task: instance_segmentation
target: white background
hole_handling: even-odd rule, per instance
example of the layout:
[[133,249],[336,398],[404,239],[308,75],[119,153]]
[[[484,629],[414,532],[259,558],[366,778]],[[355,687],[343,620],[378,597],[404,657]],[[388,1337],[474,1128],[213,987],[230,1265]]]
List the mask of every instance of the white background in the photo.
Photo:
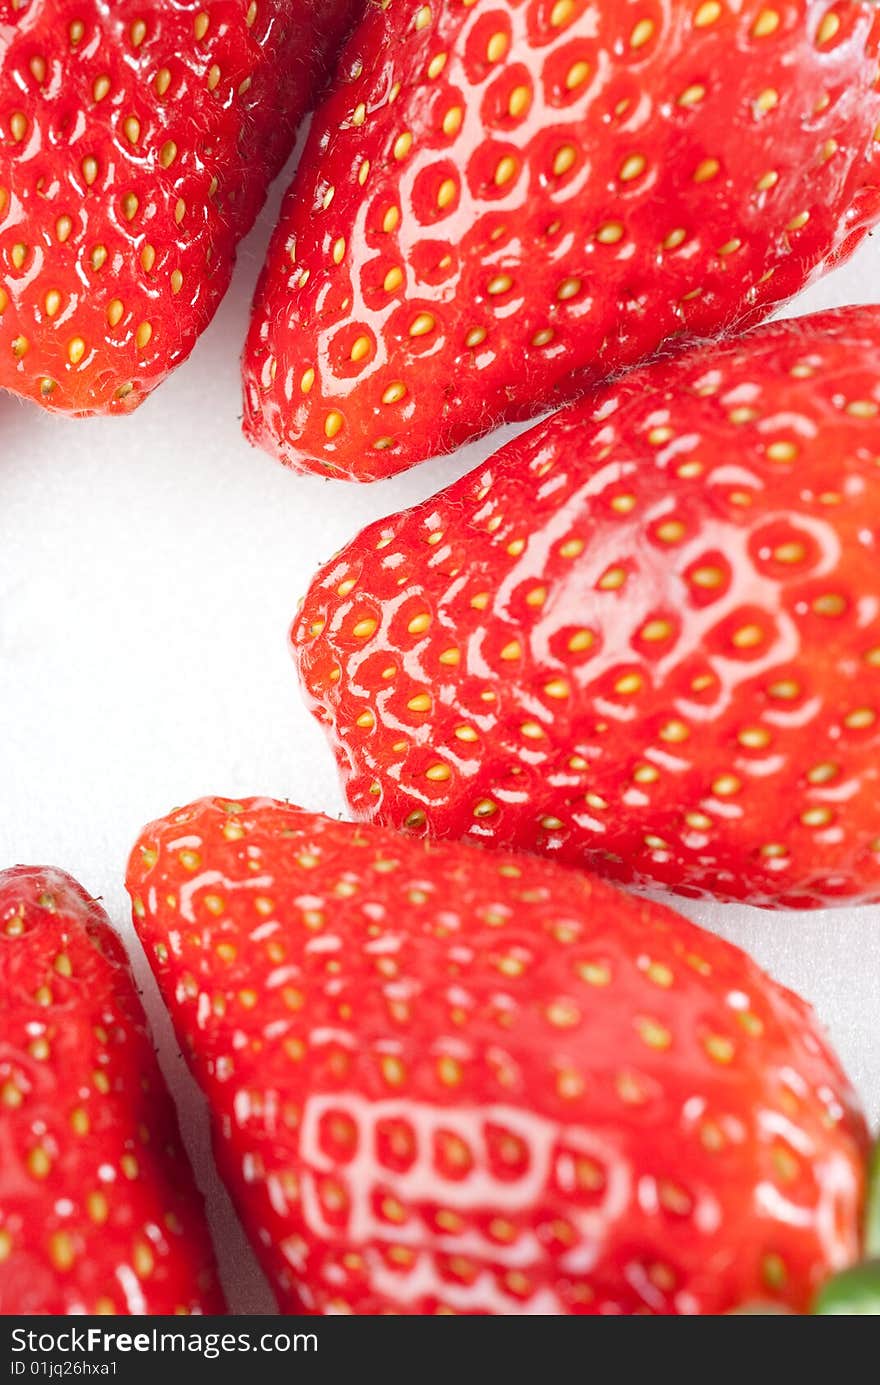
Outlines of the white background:
[[[129,419],[68,421],[0,395],[0,868],[17,863],[59,865],[103,900],[116,927],[133,939],[122,881],[128,852],[144,823],[200,795],[274,794],[335,815],[343,806],[328,748],[302,704],[286,643],[287,627],[316,567],[369,521],[429,495],[496,448],[504,434],[385,483],[363,486],[296,477],[247,446],[240,434],[239,352],[244,338],[251,294],[278,201],[277,192],[241,251],[235,281],[215,321],[190,360]],[[802,992],[816,1005],[876,1124],[880,1106],[880,909],[780,915],[733,907],[693,905],[686,912],[753,951],[775,976]],[[238,1311],[271,1311],[272,1303],[212,1169],[202,1105],[184,1068],[140,953],[134,957],[200,1180],[206,1191],[231,1306]],[[795,311],[880,298],[880,236],[846,266],[798,300]]]

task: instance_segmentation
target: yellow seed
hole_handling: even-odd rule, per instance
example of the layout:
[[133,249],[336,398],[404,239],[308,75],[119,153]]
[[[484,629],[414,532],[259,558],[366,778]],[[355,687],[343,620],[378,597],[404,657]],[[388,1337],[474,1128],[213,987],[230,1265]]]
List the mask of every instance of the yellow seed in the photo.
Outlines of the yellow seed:
[[82,161],[81,168],[84,180],[88,186],[93,185],[97,178],[98,174],[98,167],[97,160],[91,156],[86,156]]
[[164,96],[170,86],[171,78],[170,70],[166,67],[162,67],[157,73],[154,80],[154,85],[157,95]]
[[492,296],[496,296],[501,295],[507,292],[512,288],[513,282],[510,276],[506,274],[500,274],[493,277],[489,282],[487,286],[487,292]]
[[700,84],[692,84],[683,90],[678,99],[678,104],[683,107],[691,107],[697,105],[705,99],[706,93],[706,88]]
[[429,78],[433,80],[437,78],[445,68],[447,61],[447,53],[439,53],[434,56],[429,64],[427,69]]
[[531,103],[531,92],[528,86],[518,85],[513,88],[510,94],[508,105],[509,114],[514,118],[520,118],[527,112]]
[[556,0],[550,14],[550,25],[554,28],[562,28],[572,21],[575,11],[575,7],[574,0]]
[[121,204],[123,215],[127,221],[131,221],[137,213],[139,205],[139,201],[137,197],[134,193],[130,192],[124,195],[122,199]]
[[28,129],[28,122],[26,117],[22,112],[18,111],[13,113],[10,119],[10,131],[15,142],[20,143],[24,139]]
[[504,156],[499,160],[494,173],[494,181],[497,186],[502,186],[513,179],[516,175],[518,167],[516,159],[510,154]]
[[456,181],[452,178],[446,178],[441,183],[437,192],[437,205],[442,208],[451,204],[455,199],[458,189]]
[[128,116],[123,123],[123,130],[127,139],[132,145],[136,145],[140,137],[141,128],[140,123],[135,116]]
[[552,167],[554,175],[561,176],[568,172],[572,168],[576,161],[577,153],[576,149],[570,144],[564,144],[558,149],[554,157]]
[[392,153],[395,160],[401,161],[407,157],[412,149],[413,139],[411,132],[405,131],[399,135],[395,141],[392,149]]
[[735,253],[742,248],[742,240],[738,238],[732,238],[721,246],[718,251],[719,256],[723,257]]
[[203,10],[195,17],[194,24],[194,32],[197,40],[201,40],[205,35],[208,29],[210,21],[209,17]]
[[788,222],[786,226],[786,230],[794,231],[802,228],[810,220],[810,212],[804,211],[797,215]]
[[671,636],[673,628],[669,621],[661,619],[656,619],[646,623],[639,632],[641,638],[646,641],[655,642],[666,640]]
[[414,634],[421,634],[428,630],[431,623],[431,618],[430,614],[426,612],[422,612],[410,620],[407,627],[409,633]]
[[597,584],[600,590],[618,590],[625,584],[627,575],[626,570],[619,567],[612,567],[604,573]]
[[649,19],[642,19],[635,26],[632,31],[630,38],[630,46],[635,49],[639,49],[649,41],[653,35],[655,27],[654,23]]
[[798,456],[798,448],[796,444],[790,441],[778,441],[769,445],[767,449],[767,455],[771,460],[779,462],[789,462]]
[[332,440],[340,431],[345,423],[342,414],[336,410],[331,410],[327,415],[324,422],[324,432],[328,440]]
[[828,43],[836,36],[840,29],[841,25],[841,21],[838,15],[831,11],[824,16],[817,33],[817,44],[822,45]]
[[712,787],[712,791],[719,796],[725,797],[734,795],[741,789],[741,782],[736,776],[729,774],[724,774],[716,778],[713,782]]
[[393,383],[386,388],[382,396],[382,402],[387,405],[398,402],[404,398],[407,394],[407,388],[404,383],[399,381]]
[[350,354],[350,358],[353,362],[357,362],[361,360],[369,354],[371,349],[371,341],[369,337],[365,336],[360,336],[355,341],[352,346]]
[[582,285],[581,279],[573,277],[569,277],[561,282],[557,291],[557,299],[560,301],[567,301],[576,296],[581,291]]
[[518,659],[522,656],[522,651],[520,643],[515,640],[505,645],[500,652],[500,658],[505,661],[514,661]]
[[486,54],[488,62],[493,63],[499,62],[503,58],[507,51],[509,44],[508,36],[504,33],[499,31],[492,35],[487,46]]
[[80,337],[74,337],[70,342],[68,346],[68,357],[73,366],[79,364],[83,358],[86,352],[86,342]]
[[368,638],[374,634],[378,626],[378,621],[372,617],[365,617],[356,623],[353,628],[352,633],[355,638],[362,639]]
[[438,763],[431,766],[425,771],[425,777],[433,782],[442,782],[448,780],[451,776],[451,769],[445,764]]
[[619,222],[614,221],[603,224],[599,229],[597,233],[597,239],[600,243],[609,245],[618,243],[624,237],[624,226]]
[[565,82],[566,89],[570,91],[583,84],[587,79],[590,73],[590,68],[589,63],[584,60],[577,60],[569,69],[566,75]]
[[13,1242],[12,1237],[8,1230],[4,1228],[0,1228],[0,1265],[11,1255],[13,1247]]
[[163,168],[169,168],[174,162],[177,156],[178,149],[176,143],[172,140],[168,140],[163,145],[160,151],[160,163]]
[[419,337],[428,334],[434,330],[436,324],[433,316],[430,313],[424,312],[417,315],[411,324],[409,330],[410,337]]
[[473,810],[473,816],[480,819],[494,816],[498,811],[497,805],[492,799],[485,798],[478,801]]
[[767,112],[774,108],[779,102],[779,94],[777,90],[773,88],[767,88],[757,97],[754,104],[757,109],[763,113]]
[[707,158],[700,163],[694,173],[693,178],[694,182],[701,183],[714,179],[718,174],[720,170],[720,164],[718,160],[714,158]]
[[672,1036],[669,1030],[657,1021],[649,1019],[642,1019],[637,1022],[637,1030],[640,1038],[646,1045],[652,1048],[662,1050],[668,1049],[672,1043]]
[[181,289],[183,281],[183,277],[181,272],[178,268],[172,271],[170,278],[170,282],[172,293],[176,295]]
[[578,556],[583,552],[585,545],[584,541],[580,539],[569,539],[562,544],[559,549],[560,556],[567,558],[574,558]]
[[774,187],[779,180],[779,175],[774,169],[766,173],[758,180],[757,184],[758,190],[766,191]]
[[630,673],[623,676],[616,681],[614,685],[614,691],[620,695],[627,696],[632,695],[640,691],[643,685],[643,680],[639,674],[635,673]]
[[416,15],[413,26],[416,31],[422,30],[430,25],[432,18],[432,11],[430,5],[422,5]]
[[443,118],[442,125],[443,132],[447,137],[452,138],[457,134],[461,127],[463,119],[463,108],[460,106],[453,106],[448,109]]
[[735,1048],[730,1039],[720,1035],[710,1035],[704,1042],[704,1046],[708,1054],[714,1061],[724,1064],[730,1063],[735,1055]]
[[69,1233],[62,1231],[57,1231],[49,1238],[49,1255],[54,1265],[59,1271],[64,1272],[70,1269],[74,1263],[76,1257],[73,1243]]
[[646,165],[646,159],[641,155],[631,155],[626,159],[621,167],[619,174],[620,179],[625,182],[634,180],[640,176],[644,172]]
[[386,292],[393,292],[404,282],[404,275],[402,269],[397,266],[393,266],[386,274],[383,282],[383,286]]
[[858,400],[847,403],[845,411],[850,416],[863,419],[874,418],[880,413],[880,405],[872,400]]
[[62,297],[59,291],[54,289],[47,292],[44,301],[44,306],[47,316],[51,318],[55,316],[59,310],[62,303]]
[[855,710],[847,715],[844,719],[845,725],[851,729],[865,729],[873,725],[876,720],[876,714],[871,708],[861,708]]
[[756,624],[748,624],[737,629],[732,636],[732,642],[735,647],[743,649],[756,647],[764,641],[764,630]]
[[716,22],[720,18],[722,11],[722,7],[718,0],[706,0],[706,2],[700,5],[695,15],[694,21],[695,27],[706,27]]
[[28,1168],[33,1177],[41,1180],[47,1177],[51,1169],[51,1161],[47,1153],[42,1147],[38,1146],[30,1152],[27,1162]]
[[446,666],[455,666],[459,664],[461,656],[459,649],[451,648],[442,652],[439,656],[439,662]]

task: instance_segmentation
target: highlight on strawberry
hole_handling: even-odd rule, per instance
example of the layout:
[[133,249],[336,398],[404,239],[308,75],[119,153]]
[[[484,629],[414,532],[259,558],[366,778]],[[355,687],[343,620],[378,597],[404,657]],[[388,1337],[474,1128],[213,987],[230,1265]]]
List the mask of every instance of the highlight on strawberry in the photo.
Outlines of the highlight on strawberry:
[[851,251],[880,214],[880,9],[868,0],[669,0],[601,0],[430,0],[397,0],[368,8],[343,55],[336,84],[318,111],[258,288],[245,358],[245,431],[250,439],[295,469],[364,481],[390,475],[510,420],[531,417],[655,352],[663,342],[695,340],[753,324]]
[[292,148],[296,130],[361,0],[145,0],[108,5],[97,0],[2,0],[0,52],[0,386],[67,414],[128,412],[187,357],[227,290],[238,240],[248,231],[268,188]]
[[293,627],[292,641],[306,698],[329,733],[353,813],[416,833],[539,851],[632,884],[783,908],[880,901],[880,307],[838,310],[758,328],[749,335],[645,366],[537,426],[438,496],[366,529],[317,575]]
[[126,956],[101,907],[70,877],[56,869],[20,867],[0,872],[0,1314],[172,1314],[225,1312],[202,1201],[182,1146],[173,1104],[162,1077]]
[[831,1273],[850,1268],[861,1250],[867,1132],[850,1087],[808,1008],[734,947],[660,906],[625,896],[602,882],[537,858],[412,840],[381,827],[340,823],[267,798],[235,802],[214,798],[193,803],[144,829],[127,873],[134,920],[194,1074],[209,1098],[218,1165],[286,1313],[715,1314],[759,1301],[806,1312]]

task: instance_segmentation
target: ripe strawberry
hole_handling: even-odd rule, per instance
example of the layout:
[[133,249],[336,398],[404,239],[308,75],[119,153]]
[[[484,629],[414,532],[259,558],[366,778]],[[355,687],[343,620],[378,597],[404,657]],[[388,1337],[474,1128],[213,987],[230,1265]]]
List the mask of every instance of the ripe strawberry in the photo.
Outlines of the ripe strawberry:
[[672,0],[664,7],[655,0],[490,0],[476,7],[469,0],[399,0],[370,10],[346,51],[338,85],[320,109],[264,269],[245,357],[245,427],[249,438],[295,468],[367,481],[392,474],[508,420],[528,417],[654,352],[665,339],[697,339],[756,322],[828,264],[848,255],[880,212],[880,10],[868,0]]
[[180,1141],[174,1109],[161,1076],[125,955],[103,911],[70,877],[55,869],[18,868],[0,873],[0,1314],[162,1314],[224,1311],[202,1204]]
[[237,240],[250,228],[269,183],[290,150],[298,121],[354,11],[356,0],[127,0],[109,6],[96,0],[0,0],[0,385],[55,409],[78,414],[130,411],[187,355],[211,318],[230,280]]
[[236,804],[208,798],[147,827],[131,858],[128,880],[136,922],[189,1060],[212,1108],[218,1163],[287,1313],[714,1313],[759,1297],[803,1309],[829,1271],[858,1254],[866,1130],[844,1077],[803,1002],[771,981],[740,951],[657,905],[635,901],[575,872],[532,858],[414,842],[388,830],[340,823],[262,798]]
[[318,574],[291,635],[306,694],[331,736],[354,813],[422,833],[542,851],[635,884],[794,908],[880,898],[880,307],[836,311],[758,329],[748,337],[643,368],[522,435],[478,470],[419,507],[369,527]]

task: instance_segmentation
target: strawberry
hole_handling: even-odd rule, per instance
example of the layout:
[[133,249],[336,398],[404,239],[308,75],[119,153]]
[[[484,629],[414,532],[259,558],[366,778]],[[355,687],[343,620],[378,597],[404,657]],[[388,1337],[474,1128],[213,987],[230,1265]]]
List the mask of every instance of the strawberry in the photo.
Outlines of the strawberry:
[[867,1136],[848,1084],[804,1003],[774,983],[737,949],[670,912],[549,862],[450,844],[422,844],[381,828],[340,823],[276,801],[205,799],[147,827],[131,857],[128,880],[136,923],[188,1059],[210,1102],[218,1163],[286,1313],[715,1313],[757,1298],[803,1310],[828,1272],[857,1255]]
[[0,0],[0,385],[55,409],[77,414],[130,411],[187,355],[219,304],[231,276],[237,242],[252,224],[268,185],[291,149],[296,126],[354,12],[355,0],[114,0]]
[[370,9],[343,56],[340,81],[320,109],[266,263],[245,356],[245,429],[250,439],[296,469],[368,481],[399,471],[509,420],[526,418],[652,353],[663,341],[697,339],[756,322],[827,266],[848,254],[880,214],[880,9],[866,0],[606,0],[598,5],[587,0],[396,0]]
[[225,1311],[202,1204],[181,1143],[173,1105],[164,1084],[124,952],[102,909],[70,877],[54,869],[18,868],[0,873],[0,1314],[128,1314],[217,1313]]
[[880,899],[880,307],[836,311],[756,329],[750,336],[644,367],[523,435],[470,475],[414,509],[369,527],[318,574],[291,636],[307,696],[331,736],[354,814],[418,832],[544,852],[633,884],[791,908]]

